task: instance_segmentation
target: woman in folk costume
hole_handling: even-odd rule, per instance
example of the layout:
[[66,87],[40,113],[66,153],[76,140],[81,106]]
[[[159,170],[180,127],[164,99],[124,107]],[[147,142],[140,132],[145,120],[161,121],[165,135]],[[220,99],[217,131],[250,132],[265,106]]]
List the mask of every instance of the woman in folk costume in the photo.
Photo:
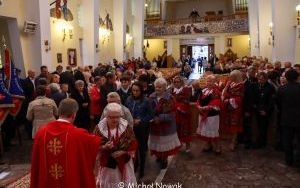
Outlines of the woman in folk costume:
[[225,129],[226,130],[233,135],[232,136],[230,147],[231,150],[234,150],[236,146],[236,141],[238,133],[241,133],[243,130],[243,123],[242,125],[243,120],[242,115],[243,117],[242,108],[242,103],[244,91],[243,75],[242,74],[239,70],[235,70],[230,73],[230,75],[229,80],[223,90],[222,94],[222,98],[224,106],[223,124]]
[[172,95],[166,90],[167,86],[167,81],[163,78],[159,78],[154,82],[155,88],[155,92],[150,95],[151,104],[154,111],[154,118],[150,124],[150,138],[149,136],[150,143],[149,147],[152,155],[153,153],[157,158],[157,160],[160,164],[161,169],[165,169],[168,165],[167,160],[168,156],[175,155],[179,151],[181,144],[178,138],[176,126],[176,122],[175,115],[176,112],[175,101]]
[[97,186],[101,188],[115,188],[121,181],[126,185],[131,184],[135,184],[136,182],[134,171],[133,159],[136,151],[137,144],[132,128],[129,127],[127,121],[121,118],[122,109],[120,105],[116,103],[111,103],[107,105],[107,113],[105,118],[99,122],[95,130],[95,134],[102,138],[102,146],[99,153],[99,160],[100,162],[97,179]]
[[204,89],[199,97],[198,102],[199,118],[199,122],[198,127],[196,132],[199,138],[204,141],[206,142],[205,149],[204,147],[203,151],[209,151],[213,149],[214,150],[216,154],[220,154],[221,152],[220,146],[218,141],[219,141],[220,116],[221,104],[221,93],[219,89],[216,84],[216,77],[213,75],[209,75],[207,78],[207,84],[205,89]]
[[191,114],[191,110],[189,104],[191,96],[191,92],[192,92],[190,87],[184,85],[184,80],[180,77],[178,76],[174,78],[173,82],[173,86],[174,86],[171,91],[171,93],[175,99],[176,114],[176,118],[177,132],[179,138],[182,143],[186,143],[186,152],[190,152],[190,143],[192,140],[192,133]]

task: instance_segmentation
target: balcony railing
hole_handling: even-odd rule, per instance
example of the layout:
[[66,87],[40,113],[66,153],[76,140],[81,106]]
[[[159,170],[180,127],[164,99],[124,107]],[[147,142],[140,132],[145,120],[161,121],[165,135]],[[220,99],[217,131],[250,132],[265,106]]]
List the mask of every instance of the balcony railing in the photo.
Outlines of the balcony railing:
[[242,33],[249,32],[248,23],[248,14],[235,14],[233,15],[225,16],[221,16],[217,15],[201,17],[184,19],[172,20],[165,21],[157,20],[145,20],[145,37],[152,37],[170,35],[184,35],[189,34],[212,33]]

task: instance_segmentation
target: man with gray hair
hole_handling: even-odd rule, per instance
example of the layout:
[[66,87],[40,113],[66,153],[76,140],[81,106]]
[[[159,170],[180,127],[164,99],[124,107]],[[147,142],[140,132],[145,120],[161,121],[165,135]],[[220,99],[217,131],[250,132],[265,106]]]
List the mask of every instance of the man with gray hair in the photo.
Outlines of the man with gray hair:
[[[122,110],[121,113],[121,117],[126,120],[127,120],[129,126],[132,128],[134,123],[133,120],[133,118],[131,114],[129,109],[123,105],[121,103],[121,99],[118,93],[116,92],[110,92],[107,96],[107,102],[108,104],[112,103],[116,103],[120,105]],[[107,111],[107,106],[106,106],[103,111],[101,118],[101,121],[106,116],[108,109]]]
[[40,129],[35,138],[33,148],[31,174],[31,188],[50,187],[78,188],[82,186],[92,188],[96,188],[95,178],[93,171],[96,158],[100,145],[100,138],[96,136],[87,134],[89,133],[82,128],[77,128],[73,125],[78,109],[78,103],[73,99],[68,98],[61,101],[58,111],[59,113],[59,119],[55,121],[48,123],[44,128]]
[[51,97],[50,98],[54,100],[57,106],[59,106],[60,102],[67,97],[65,95],[61,93],[60,85],[56,83],[52,83],[47,86],[50,88]]

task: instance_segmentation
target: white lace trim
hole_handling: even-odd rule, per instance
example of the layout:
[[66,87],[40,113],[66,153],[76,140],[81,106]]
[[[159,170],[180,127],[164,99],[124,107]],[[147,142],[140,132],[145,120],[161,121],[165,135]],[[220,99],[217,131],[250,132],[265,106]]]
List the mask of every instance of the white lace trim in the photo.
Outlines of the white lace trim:
[[235,109],[239,108],[238,107],[238,104],[237,104],[235,99],[234,98],[230,98],[229,101],[230,105]]
[[[103,136],[106,136],[104,137],[108,138],[107,120],[105,117],[103,120],[101,120],[97,126],[98,126],[99,130]],[[128,125],[128,124],[127,120],[126,120],[122,118],[120,118],[120,122],[118,128],[119,135],[123,134],[125,131]]]
[[201,116],[199,116],[199,121],[198,126],[196,132],[199,135],[206,137],[212,138],[219,137],[219,127],[220,119],[218,114],[217,116],[207,117],[207,120],[205,122],[201,122]]
[[160,136],[150,135],[149,139],[150,143],[149,146],[150,150],[152,150],[160,152],[164,152],[172,150],[180,146],[181,144],[178,137],[177,133],[174,133],[176,134],[165,136]]

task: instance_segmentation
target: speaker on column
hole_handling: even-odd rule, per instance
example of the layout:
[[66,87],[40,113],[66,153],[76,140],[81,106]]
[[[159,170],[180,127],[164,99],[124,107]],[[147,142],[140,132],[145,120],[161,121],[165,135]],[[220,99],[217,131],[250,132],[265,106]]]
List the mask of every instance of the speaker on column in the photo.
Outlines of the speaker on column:
[[29,21],[25,21],[24,26],[24,32],[27,33],[34,34],[36,32],[38,25],[38,23],[33,22]]

